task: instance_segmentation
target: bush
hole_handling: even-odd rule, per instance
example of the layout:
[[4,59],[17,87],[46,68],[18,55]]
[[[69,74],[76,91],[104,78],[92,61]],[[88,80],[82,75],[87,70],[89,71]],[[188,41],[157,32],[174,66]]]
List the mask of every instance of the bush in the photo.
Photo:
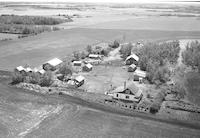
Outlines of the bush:
[[41,79],[39,74],[34,72],[31,73],[31,74],[26,77],[26,82],[34,84],[39,84],[40,83],[40,79]]
[[48,72],[44,73],[44,74],[41,78],[39,84],[40,86],[45,87],[43,86],[49,87],[53,82],[53,77],[51,72]]
[[93,52],[92,48],[92,47],[93,46],[89,45],[86,47],[86,51],[90,54],[92,54],[92,50]]
[[163,90],[159,92],[154,99],[153,103],[150,108],[150,112],[153,113],[155,113],[159,111],[162,103],[165,98],[166,95],[164,91]]
[[25,78],[22,74],[18,73],[17,74],[16,72],[12,74],[12,80],[11,84],[17,84],[24,81]]

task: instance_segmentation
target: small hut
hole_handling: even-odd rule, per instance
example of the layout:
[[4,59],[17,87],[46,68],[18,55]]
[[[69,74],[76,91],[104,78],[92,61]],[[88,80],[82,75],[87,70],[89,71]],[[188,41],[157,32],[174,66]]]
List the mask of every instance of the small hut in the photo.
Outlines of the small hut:
[[93,66],[89,63],[87,64],[85,64],[82,69],[83,71],[88,72],[92,70]]
[[147,77],[147,73],[144,71],[138,69],[136,70],[135,71],[133,75],[134,75],[134,81],[142,81]]
[[21,74],[26,74],[26,69],[24,67],[20,66],[19,66],[15,68],[14,71]]
[[138,67],[134,64],[131,64],[128,68],[128,72],[134,72],[137,68]]
[[43,64],[43,69],[47,71],[48,70],[54,71],[55,70],[61,65],[62,62],[63,64],[63,61],[57,58],[55,58]]
[[85,80],[86,79],[82,76],[79,76],[74,79],[74,80],[77,87],[79,87],[83,85]]
[[128,56],[125,61],[125,64],[128,65],[134,64],[137,65],[139,60],[139,57],[137,55],[133,54],[129,56]]

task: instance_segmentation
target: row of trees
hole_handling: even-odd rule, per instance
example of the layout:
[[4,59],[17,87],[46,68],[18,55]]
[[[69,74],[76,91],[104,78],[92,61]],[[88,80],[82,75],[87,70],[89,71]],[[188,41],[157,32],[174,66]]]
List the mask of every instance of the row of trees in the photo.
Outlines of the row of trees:
[[41,86],[47,86],[47,87],[51,85],[53,82],[53,76],[51,72],[47,72],[42,75],[38,75],[40,74],[34,72],[27,75],[26,74],[22,74],[17,72],[14,72],[12,76],[12,84],[17,84],[21,82],[24,82],[33,84],[37,84]]
[[170,71],[168,65],[171,64],[175,64],[177,61],[179,55],[178,55],[180,50],[179,43],[179,41],[171,41],[173,42],[157,43],[149,43],[144,46],[140,48],[134,48],[133,50],[137,56],[138,55],[140,58],[139,63],[140,69],[148,72],[148,79],[151,83],[160,84],[164,83],[169,80],[170,75]]
[[68,18],[70,19],[65,19],[65,20],[58,18],[45,17],[41,16],[26,16],[10,15],[1,15],[0,18],[0,23],[7,24],[14,24],[29,25],[54,25],[66,22],[72,21],[72,19]]
[[[21,34],[26,34],[24,35],[31,34],[36,34],[41,33],[47,31],[51,31],[51,28],[46,26],[36,26],[24,25],[8,24],[0,24],[0,32],[2,33],[6,33]],[[54,27],[53,30],[57,30],[59,29]]]
[[182,54],[183,63],[187,65],[188,66],[192,67],[193,69],[197,69],[200,74],[200,43],[198,41],[194,41],[192,42],[187,44],[185,52],[184,50]]

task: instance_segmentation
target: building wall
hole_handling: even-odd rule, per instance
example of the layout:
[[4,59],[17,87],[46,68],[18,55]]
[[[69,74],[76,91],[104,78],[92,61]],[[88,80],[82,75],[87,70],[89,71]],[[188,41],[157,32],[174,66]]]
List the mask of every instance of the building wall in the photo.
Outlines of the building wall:
[[[120,99],[128,101],[135,101],[136,102],[140,100],[141,99],[136,99],[134,95],[125,94],[121,93],[114,93],[113,96],[113,98],[118,99]],[[128,97],[130,98],[127,98]]]

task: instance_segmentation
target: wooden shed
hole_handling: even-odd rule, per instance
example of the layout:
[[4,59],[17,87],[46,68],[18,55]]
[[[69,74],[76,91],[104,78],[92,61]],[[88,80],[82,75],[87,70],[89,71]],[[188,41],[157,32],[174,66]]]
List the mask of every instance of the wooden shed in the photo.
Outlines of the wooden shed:
[[82,69],[83,71],[88,72],[92,70],[93,66],[89,63],[87,64],[85,64]]

